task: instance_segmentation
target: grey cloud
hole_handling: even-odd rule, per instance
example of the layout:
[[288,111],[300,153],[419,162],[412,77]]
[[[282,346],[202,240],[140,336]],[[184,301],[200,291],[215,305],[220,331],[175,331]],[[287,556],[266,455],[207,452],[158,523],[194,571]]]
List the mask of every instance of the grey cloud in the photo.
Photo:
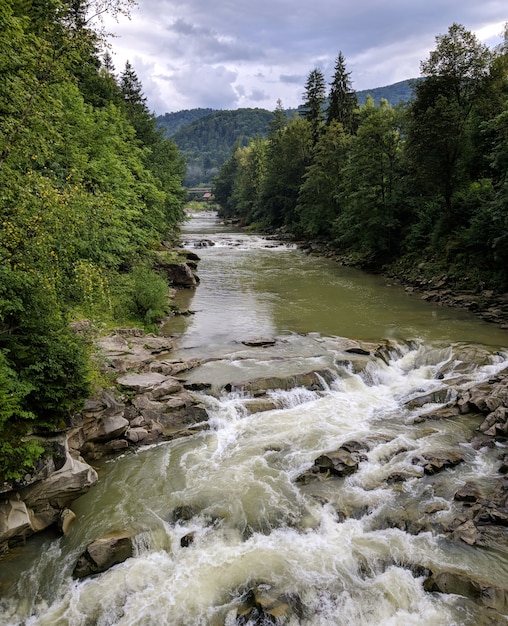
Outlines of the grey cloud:
[[182,102],[187,109],[194,106],[235,107],[271,100],[271,107],[280,98],[288,107],[300,104],[306,76],[315,65],[323,69],[326,80],[330,81],[337,53],[342,50],[356,89],[372,88],[419,75],[419,64],[435,46],[435,37],[445,32],[454,21],[471,30],[507,20],[505,3],[492,0],[417,0],[315,0],[311,3],[288,0],[215,0],[213,5],[202,0],[140,0],[139,9],[134,11],[130,22],[110,26],[121,36],[111,44],[129,60],[135,53],[145,61],[138,74],[150,99],[166,100],[173,111]]
[[301,86],[305,80],[305,76],[303,75],[289,75],[281,74],[279,77],[280,81],[284,83],[296,84],[300,84]]

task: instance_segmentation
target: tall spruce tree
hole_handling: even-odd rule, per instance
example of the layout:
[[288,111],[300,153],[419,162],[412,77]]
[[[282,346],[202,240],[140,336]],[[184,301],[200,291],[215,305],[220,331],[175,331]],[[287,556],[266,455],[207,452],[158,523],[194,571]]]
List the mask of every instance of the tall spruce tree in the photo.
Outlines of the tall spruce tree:
[[301,107],[302,116],[310,123],[312,136],[313,145],[316,145],[324,125],[324,115],[323,108],[326,100],[325,81],[322,71],[318,68],[314,68],[309,75],[305,86],[304,101]]
[[352,87],[352,82],[350,78],[350,72],[347,73],[345,59],[340,51],[335,64],[335,71],[329,94],[329,104],[327,112],[327,126],[334,120],[342,123],[344,129],[348,134],[353,134],[357,131],[358,123],[357,117],[358,101],[355,92]]

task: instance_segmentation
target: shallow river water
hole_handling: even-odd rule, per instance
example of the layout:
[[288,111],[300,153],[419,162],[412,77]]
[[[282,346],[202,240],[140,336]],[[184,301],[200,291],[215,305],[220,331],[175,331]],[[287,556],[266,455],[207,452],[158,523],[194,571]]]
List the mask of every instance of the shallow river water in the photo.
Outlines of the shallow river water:
[[[508,335],[464,312],[431,305],[382,280],[335,264],[284,245],[222,226],[212,214],[199,214],[186,225],[183,235],[186,246],[199,254],[200,287],[179,294],[180,306],[195,312],[166,324],[165,332],[176,336],[176,352],[184,356],[214,357],[195,374],[221,390],[223,383],[296,371],[333,371],[333,377],[319,390],[297,389],[267,392],[275,408],[259,412],[247,408],[253,398],[234,389],[200,396],[210,415],[210,431],[138,451],[101,465],[99,484],[71,506],[78,516],[67,537],[39,536],[0,561],[0,624],[32,626],[208,626],[267,623],[309,626],[434,626],[508,624],[505,616],[466,597],[424,591],[427,570],[472,574],[494,586],[505,587],[508,579],[508,554],[451,541],[431,528],[415,533],[415,522],[428,515],[439,529],[457,513],[452,494],[469,479],[496,477],[499,464],[495,450],[476,450],[463,442],[479,423],[470,417],[429,423],[418,418],[430,406],[408,405],[410,400],[436,390],[453,380],[462,388],[489,378],[506,365]],[[77,557],[91,540],[108,532],[132,528],[137,534],[135,556],[103,574],[82,582],[70,577]],[[297,480],[323,452],[334,450],[352,440],[368,443],[357,472],[344,479],[303,484]],[[368,341],[391,340],[389,355],[355,371],[341,360],[338,336]],[[243,599],[254,588],[289,604],[292,609],[264,622],[239,618]],[[416,454],[456,448],[467,462],[428,480],[414,459]],[[247,348],[241,340],[259,336],[280,338],[273,348]],[[390,482],[386,477],[404,474],[404,481]]]

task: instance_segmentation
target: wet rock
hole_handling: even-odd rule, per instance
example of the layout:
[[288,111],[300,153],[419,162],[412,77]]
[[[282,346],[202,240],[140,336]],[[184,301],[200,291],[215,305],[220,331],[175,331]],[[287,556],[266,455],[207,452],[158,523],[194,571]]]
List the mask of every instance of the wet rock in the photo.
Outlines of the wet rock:
[[132,556],[133,552],[133,533],[126,531],[109,534],[97,539],[90,544],[79,558],[73,571],[74,578],[84,578],[105,571],[114,565],[123,562]]
[[431,475],[448,468],[454,467],[464,461],[464,457],[453,451],[452,451],[433,454],[427,453],[412,459],[413,464],[422,466],[425,474]]
[[303,607],[300,598],[295,594],[277,594],[272,589],[270,585],[265,584],[261,584],[245,593],[237,609],[236,625],[241,626],[267,626],[271,624],[278,624],[285,623],[293,615],[300,619],[303,617]]
[[271,346],[275,345],[277,339],[271,338],[258,337],[260,338],[253,338],[247,339],[242,341],[242,345],[243,344],[250,347],[258,347]]
[[479,489],[472,482],[468,482],[455,493],[454,499],[466,503],[475,503],[481,499],[481,495]]
[[314,465],[297,478],[297,481],[305,484],[315,479],[322,480],[329,477],[344,477],[352,474],[357,471],[360,462],[365,459],[365,455],[361,451],[366,449],[364,445],[358,442],[348,442],[336,451],[328,452],[321,455],[314,461]]
[[194,541],[195,536],[195,532],[192,532],[187,534],[180,539],[180,543],[181,547],[189,547]]
[[239,383],[229,383],[224,388],[225,392],[238,391],[248,393],[256,397],[266,394],[267,391],[279,389],[286,390],[300,387],[304,387],[311,390],[324,390],[327,384],[331,383],[335,376],[331,370],[325,369],[326,370],[314,371],[281,377],[273,377],[259,378],[252,381]]
[[483,605],[493,609],[501,613],[506,613],[508,606],[508,587],[500,587],[494,586],[485,581],[479,580],[467,574],[450,571],[446,571],[433,574],[425,581],[424,585],[425,591],[459,595],[474,599]]
[[252,414],[273,410],[278,407],[277,406],[275,401],[269,398],[259,397],[260,398],[248,399],[244,400],[243,405],[248,414]]
[[446,402],[448,395],[451,391],[446,387],[444,387],[427,394],[414,398],[406,403],[406,407],[410,410],[423,406],[427,404],[440,404]]
[[64,535],[68,534],[69,529],[73,523],[76,519],[76,515],[70,508],[64,508],[60,513],[56,524],[59,531]]
[[455,540],[461,540],[469,545],[473,545],[477,543],[480,537],[480,533],[472,520],[469,520],[461,524],[454,530],[452,535]]
[[169,517],[169,522],[175,523],[189,521],[196,515],[198,514],[198,510],[193,507],[194,506],[184,504],[177,507],[170,512]]

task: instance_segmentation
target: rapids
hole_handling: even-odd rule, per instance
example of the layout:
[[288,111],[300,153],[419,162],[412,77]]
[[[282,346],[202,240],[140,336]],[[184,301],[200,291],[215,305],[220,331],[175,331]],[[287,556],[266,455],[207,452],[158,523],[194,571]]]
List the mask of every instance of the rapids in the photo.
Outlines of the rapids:
[[[253,586],[265,589],[274,597],[285,598],[293,610],[267,623],[294,626],[447,626],[508,624],[508,618],[468,598],[424,591],[426,571],[444,569],[473,574],[495,586],[505,587],[508,579],[508,554],[451,541],[439,530],[458,513],[453,493],[470,478],[489,480],[499,468],[496,449],[475,449],[464,441],[478,425],[478,418],[466,417],[429,422],[419,418],[439,404],[410,401],[444,388],[449,395],[493,376],[508,363],[501,332],[460,312],[435,308],[361,273],[333,268],[330,264],[269,240],[233,232],[217,223],[213,216],[199,216],[184,235],[189,247],[205,239],[217,245],[199,248],[201,286],[181,297],[196,314],[166,327],[166,333],[182,332],[177,346],[181,354],[214,357],[187,377],[210,381],[213,393],[199,392],[210,417],[210,430],[184,439],[145,448],[101,465],[99,484],[72,505],[78,518],[65,538],[42,534],[0,561],[0,624],[26,626],[228,626],[261,624],[237,620],[241,602]],[[70,576],[78,556],[90,541],[112,530],[132,529],[136,533],[135,556],[95,577],[78,581]],[[286,366],[292,371],[330,371],[334,375],[319,389],[271,390],[267,395],[274,407],[257,413],[248,408],[252,399],[239,385],[226,392],[223,383],[279,374]],[[298,481],[319,455],[353,440],[368,443],[357,472],[345,478],[308,482]],[[385,355],[356,367],[340,358],[336,335],[368,340],[390,339]],[[413,459],[422,453],[458,449],[466,462],[431,477]],[[256,335],[279,336],[275,347],[247,348],[240,340]],[[425,515],[431,521],[430,528],[417,527]],[[405,476],[404,481],[389,481],[394,474]],[[470,363],[471,345],[478,359]]]

